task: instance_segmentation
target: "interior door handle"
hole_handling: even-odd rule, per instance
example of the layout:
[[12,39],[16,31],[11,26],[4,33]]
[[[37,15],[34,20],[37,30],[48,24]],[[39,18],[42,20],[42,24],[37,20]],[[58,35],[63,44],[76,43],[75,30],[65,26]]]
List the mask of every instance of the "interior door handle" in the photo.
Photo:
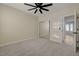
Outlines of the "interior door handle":
[[73,32],[73,34],[77,34],[77,32]]

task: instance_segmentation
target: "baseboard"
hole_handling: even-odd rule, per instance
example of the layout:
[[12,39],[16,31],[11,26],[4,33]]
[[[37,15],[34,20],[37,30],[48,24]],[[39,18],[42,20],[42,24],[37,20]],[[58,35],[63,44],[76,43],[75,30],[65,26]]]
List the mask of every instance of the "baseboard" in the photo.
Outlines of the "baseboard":
[[21,42],[27,40],[34,39],[36,38],[29,38],[27,39],[19,40],[11,42],[6,43],[4,44],[0,44],[0,47],[8,46],[9,45]]

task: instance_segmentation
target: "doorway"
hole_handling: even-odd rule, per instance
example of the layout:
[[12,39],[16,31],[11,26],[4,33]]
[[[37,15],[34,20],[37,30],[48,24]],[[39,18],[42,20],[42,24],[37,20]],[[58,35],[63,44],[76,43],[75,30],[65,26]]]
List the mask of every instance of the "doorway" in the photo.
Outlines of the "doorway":
[[68,45],[72,46],[74,48],[74,52],[77,52],[79,49],[79,15],[76,11],[74,15],[64,17],[64,41],[63,42]]
[[50,21],[43,21],[39,22],[39,38],[51,39],[50,38]]
[[73,46],[74,42],[74,33],[73,35],[74,29],[74,15],[70,15],[72,16],[68,16],[64,17],[64,42],[65,44]]

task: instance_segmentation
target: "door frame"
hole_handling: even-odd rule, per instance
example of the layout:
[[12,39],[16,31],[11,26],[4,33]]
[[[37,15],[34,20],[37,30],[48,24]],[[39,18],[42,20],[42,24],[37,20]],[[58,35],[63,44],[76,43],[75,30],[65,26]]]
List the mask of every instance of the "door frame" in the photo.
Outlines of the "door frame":
[[[74,28],[74,32],[78,31],[76,30],[77,28],[76,24],[77,26],[77,11],[75,9],[74,12],[71,14],[63,16],[63,22],[62,20],[63,24],[63,38],[62,42],[64,43],[64,19],[65,17],[74,15],[74,25],[75,23]],[[75,33],[73,37],[74,41],[73,48],[74,50],[74,54],[77,50],[76,45],[76,41],[77,37],[76,39],[77,35]]]
[[[67,15],[69,16],[64,16],[63,25],[63,43],[66,43],[64,42],[66,33],[65,28],[66,23],[72,23],[74,20],[75,19],[71,20],[67,20],[67,22],[65,18],[68,17],[73,17],[74,19],[74,15]],[[74,36],[73,32],[68,31],[71,32],[68,34],[71,34],[72,32],[73,36],[72,35],[73,38],[73,42],[74,40]],[[73,26],[74,27],[74,23]],[[74,30],[74,28],[72,29]],[[70,28],[69,29],[70,31]]]
[[[43,21],[39,21],[39,29],[40,27],[40,23],[47,22],[48,21],[49,23],[49,38],[48,38],[50,41],[50,20],[45,20]],[[40,37],[40,29],[39,31],[39,38],[43,38],[44,37]]]

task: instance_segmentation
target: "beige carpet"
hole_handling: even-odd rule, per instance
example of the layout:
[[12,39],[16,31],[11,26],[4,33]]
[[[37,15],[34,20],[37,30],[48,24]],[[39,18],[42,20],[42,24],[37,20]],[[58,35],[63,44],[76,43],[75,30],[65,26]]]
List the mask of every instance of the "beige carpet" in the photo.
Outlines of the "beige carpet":
[[8,45],[10,46],[0,47],[0,56],[70,56],[75,55],[73,52],[73,48],[72,48],[68,46],[63,44],[59,44],[46,39],[41,39],[37,40],[33,39],[31,40],[27,40],[16,44]]

